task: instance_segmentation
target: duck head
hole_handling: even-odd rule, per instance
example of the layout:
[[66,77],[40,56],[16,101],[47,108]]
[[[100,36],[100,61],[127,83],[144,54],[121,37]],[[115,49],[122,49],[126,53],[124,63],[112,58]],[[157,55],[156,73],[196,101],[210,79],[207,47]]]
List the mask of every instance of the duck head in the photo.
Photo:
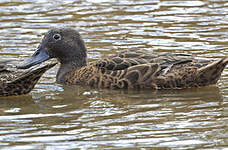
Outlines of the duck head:
[[26,69],[43,62],[52,58],[57,58],[58,61],[62,64],[70,64],[76,67],[80,67],[86,65],[87,55],[87,51],[84,42],[81,37],[79,33],[75,30],[70,28],[53,28],[55,29],[50,29],[45,35],[42,40],[34,54],[19,66],[17,66],[17,68],[22,69]]

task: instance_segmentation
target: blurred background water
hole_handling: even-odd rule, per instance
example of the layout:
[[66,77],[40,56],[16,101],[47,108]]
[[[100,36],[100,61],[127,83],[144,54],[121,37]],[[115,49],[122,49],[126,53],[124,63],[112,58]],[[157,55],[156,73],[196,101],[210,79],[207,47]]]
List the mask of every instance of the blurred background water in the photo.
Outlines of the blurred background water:
[[[73,149],[77,148],[86,149],[138,149],[142,148],[185,149],[222,149],[228,147],[228,68],[225,69],[217,86],[181,90],[145,91],[121,91],[90,89],[78,86],[64,87],[55,83],[55,76],[58,66],[46,72],[31,94],[23,96],[0,98],[0,149]],[[208,58],[220,58],[228,55],[228,0],[222,0],[174,0],[70,0],[0,0],[0,60],[15,59],[21,62],[33,53],[45,32],[52,27],[71,27],[77,29],[81,34],[87,45],[89,55],[89,62],[130,48],[137,48],[146,50],[150,53],[155,52],[185,53]]]

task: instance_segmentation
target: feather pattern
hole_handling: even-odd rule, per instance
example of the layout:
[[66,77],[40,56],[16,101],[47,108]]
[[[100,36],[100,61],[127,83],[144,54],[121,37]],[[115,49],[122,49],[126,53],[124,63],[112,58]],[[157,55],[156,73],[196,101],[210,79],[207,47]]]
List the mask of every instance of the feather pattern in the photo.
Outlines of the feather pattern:
[[174,89],[194,87],[204,86],[216,83],[228,62],[228,58],[223,58],[217,61],[206,59],[194,59],[191,55],[183,54],[157,53],[149,54],[145,54],[134,52],[124,52],[112,57],[104,59],[89,63],[88,65],[69,72],[65,77],[64,83],[69,85],[74,84],[80,84],[95,87],[118,89],[128,88],[141,89],[145,88],[158,89]]
[[10,68],[7,68],[7,66],[3,64],[0,65],[0,96],[8,96],[19,95],[28,93],[33,89],[35,85],[43,74],[46,71],[54,66],[55,66],[56,63],[52,63],[44,66],[43,67],[35,68],[23,71],[19,70],[14,70]]

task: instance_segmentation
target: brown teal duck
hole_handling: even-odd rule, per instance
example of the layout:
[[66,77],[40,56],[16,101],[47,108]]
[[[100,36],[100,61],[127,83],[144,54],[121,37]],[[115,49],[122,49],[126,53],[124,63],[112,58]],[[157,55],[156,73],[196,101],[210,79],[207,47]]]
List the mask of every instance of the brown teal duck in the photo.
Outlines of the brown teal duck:
[[148,88],[153,89],[176,89],[211,85],[216,83],[220,79],[221,74],[228,62],[228,57],[226,57],[216,60],[201,58],[196,58],[190,55],[186,54],[162,53],[145,53],[145,52],[129,50],[105,59],[101,59],[95,62],[87,63],[87,50],[83,40],[80,35],[76,30],[69,28],[55,28],[48,31],[45,35],[35,53],[22,65],[17,67],[24,69],[45,61],[52,58],[56,58],[61,64],[56,77],[57,83],[70,85],[77,84],[100,88],[123,89],[131,88],[142,89]]

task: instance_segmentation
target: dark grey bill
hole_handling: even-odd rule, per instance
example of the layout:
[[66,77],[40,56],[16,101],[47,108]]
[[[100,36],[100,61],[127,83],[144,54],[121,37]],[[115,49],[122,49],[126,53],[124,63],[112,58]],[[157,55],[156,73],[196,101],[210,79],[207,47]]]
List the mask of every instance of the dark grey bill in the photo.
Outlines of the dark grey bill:
[[19,69],[27,69],[35,65],[43,62],[49,59],[50,59],[50,57],[47,52],[44,48],[39,47],[35,53],[29,58],[22,63],[23,64],[16,67]]

